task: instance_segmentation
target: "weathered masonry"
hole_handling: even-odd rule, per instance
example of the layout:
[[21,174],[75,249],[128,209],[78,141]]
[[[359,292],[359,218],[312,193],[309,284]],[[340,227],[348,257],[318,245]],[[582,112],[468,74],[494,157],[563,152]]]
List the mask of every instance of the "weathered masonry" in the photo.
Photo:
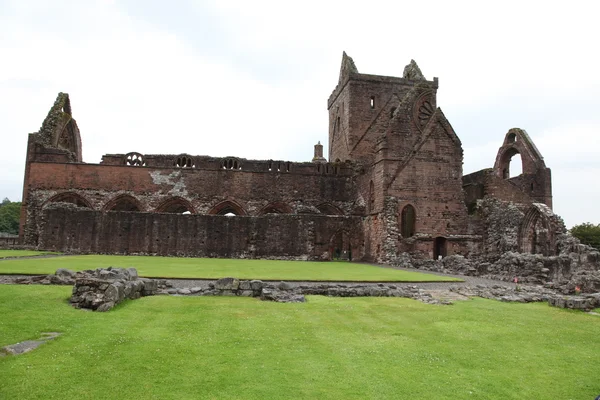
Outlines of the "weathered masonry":
[[[98,165],[82,162],[82,141],[67,94],[61,92],[38,133],[29,134],[26,162],[20,236],[25,243],[45,249],[77,252],[267,258],[329,259],[338,257],[392,263],[402,252],[427,260],[454,254],[467,256],[513,251],[555,254],[555,235],[565,228],[552,211],[551,175],[533,141],[523,129],[508,130],[493,167],[463,177],[463,145],[437,103],[438,78],[428,81],[414,61],[405,67],[402,78],[360,74],[351,58],[344,53],[338,83],[328,100],[329,124],[329,162],[323,155],[323,145],[316,144],[311,162],[218,158],[188,154],[154,155],[135,153],[106,154]],[[522,158],[523,173],[515,177],[510,175],[510,161],[515,155]]]

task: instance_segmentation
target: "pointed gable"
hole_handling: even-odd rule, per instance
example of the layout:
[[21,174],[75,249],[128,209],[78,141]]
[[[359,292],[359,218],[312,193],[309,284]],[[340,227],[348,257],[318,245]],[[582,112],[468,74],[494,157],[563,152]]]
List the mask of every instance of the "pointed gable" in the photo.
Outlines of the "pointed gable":
[[358,70],[352,58],[346,54],[345,50],[342,56],[342,60],[340,70],[339,79],[339,83],[343,82],[348,77],[353,74],[357,74]]
[[410,63],[404,67],[403,77],[404,79],[415,80],[426,80],[420,69],[414,59],[411,59]]
[[70,102],[69,95],[63,92],[59,93],[55,102],[42,124],[42,126],[36,136],[36,142],[46,147],[56,148],[68,151],[72,160],[78,162],[82,162],[81,141],[80,134],[75,120],[73,120]]

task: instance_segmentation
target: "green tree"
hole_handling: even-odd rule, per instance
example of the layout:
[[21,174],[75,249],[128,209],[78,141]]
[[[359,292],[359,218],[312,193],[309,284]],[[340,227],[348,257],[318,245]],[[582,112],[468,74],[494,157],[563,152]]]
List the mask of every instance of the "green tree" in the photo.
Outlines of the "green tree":
[[21,206],[21,202],[11,202],[7,199],[4,199],[0,205],[0,232],[15,234],[19,234],[20,212]]
[[570,229],[570,233],[581,241],[581,243],[588,245],[600,250],[600,224],[595,225],[591,223],[582,223],[574,226]]

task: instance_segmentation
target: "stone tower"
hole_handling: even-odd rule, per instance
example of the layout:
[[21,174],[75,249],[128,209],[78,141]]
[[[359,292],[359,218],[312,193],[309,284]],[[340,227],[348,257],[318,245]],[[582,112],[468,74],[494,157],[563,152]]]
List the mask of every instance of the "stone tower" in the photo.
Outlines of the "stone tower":
[[357,180],[366,210],[365,230],[366,252],[376,261],[388,262],[399,252],[406,251],[420,253],[428,259],[459,250],[462,244],[453,242],[453,237],[467,230],[467,215],[462,188],[462,147],[460,141],[436,103],[438,80],[427,81],[414,59],[405,67],[402,77],[395,77],[361,74],[352,59],[344,52],[338,83],[328,101],[329,121],[330,160],[353,161],[362,163],[364,172]]

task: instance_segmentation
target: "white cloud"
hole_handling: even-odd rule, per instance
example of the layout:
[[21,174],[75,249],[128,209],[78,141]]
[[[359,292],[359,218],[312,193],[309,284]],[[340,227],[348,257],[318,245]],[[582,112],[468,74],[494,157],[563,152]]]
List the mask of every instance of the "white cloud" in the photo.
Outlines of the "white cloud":
[[[492,165],[505,132],[514,125],[527,129],[553,171],[556,210],[569,221],[600,221],[600,211],[593,209],[600,196],[589,184],[600,163],[594,160],[598,144],[593,134],[600,125],[600,115],[591,112],[584,125],[580,120],[584,110],[597,110],[600,96],[600,62],[595,41],[599,34],[596,3],[580,1],[564,2],[508,1],[497,3],[470,1],[417,3],[332,1],[306,1],[293,4],[275,1],[191,1],[187,3],[157,3],[155,12],[135,13],[149,3],[141,1],[127,10],[117,1],[11,1],[4,3],[0,18],[0,92],[0,131],[4,142],[0,150],[0,195],[19,199],[27,133],[38,129],[59,90],[71,94],[73,111],[82,132],[85,162],[98,162],[103,153],[181,153],[303,160],[310,160],[315,141],[327,142],[326,100],[336,83],[342,49],[352,56],[361,72],[385,75],[401,75],[404,66],[414,57],[427,77],[440,76],[439,103],[465,146],[465,173]],[[181,17],[182,24],[197,21],[197,26],[178,26],[177,12],[193,13]]]

